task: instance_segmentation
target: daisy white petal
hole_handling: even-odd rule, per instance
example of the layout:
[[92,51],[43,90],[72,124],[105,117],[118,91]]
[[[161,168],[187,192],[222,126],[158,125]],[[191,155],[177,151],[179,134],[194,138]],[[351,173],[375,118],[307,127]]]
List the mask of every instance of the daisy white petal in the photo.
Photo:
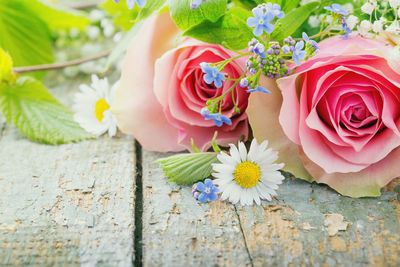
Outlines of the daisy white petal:
[[232,180],[222,179],[217,179],[215,180],[214,181],[214,182],[217,186],[218,184],[218,186],[221,191],[226,188],[227,188],[230,183],[232,183]]
[[232,157],[225,153],[226,152],[221,152],[221,153],[217,155],[218,160],[222,163],[226,164],[230,164],[234,165],[234,162],[232,162]]
[[224,200],[228,199],[231,194],[232,191],[234,187],[234,183],[232,182],[228,184],[227,184],[225,188],[224,189],[223,191],[221,186],[220,188],[219,186],[219,188],[221,191],[222,192],[221,199]]
[[237,147],[232,144],[230,144],[230,155],[234,160],[234,162],[238,163],[242,160],[240,160],[240,155],[238,150]]
[[243,142],[239,142],[238,146],[239,148],[239,152],[241,161],[243,162],[247,160],[247,150]]
[[260,195],[261,198],[264,199],[269,200],[267,201],[272,201],[272,199],[270,193],[267,192],[267,190],[265,190],[265,186],[260,183],[257,187],[257,190]]
[[234,204],[240,202],[241,205],[251,205],[255,203],[260,206],[262,199],[272,201],[272,196],[276,195],[276,190],[281,183],[284,177],[279,170],[284,166],[275,162],[278,157],[277,153],[268,147],[268,141],[258,144],[256,140],[253,140],[248,151],[243,143],[239,142],[238,147],[230,144],[230,156],[223,152],[218,157],[220,164],[213,164],[213,175],[216,179],[214,183],[218,184],[222,194],[221,200],[227,200]]
[[100,79],[95,75],[93,75],[91,86],[85,85],[80,85],[80,92],[75,94],[73,108],[75,121],[83,128],[87,131],[95,135],[99,136],[107,132],[110,137],[115,136],[117,131],[117,124],[115,116],[109,111],[112,104],[110,88],[107,79]]
[[252,187],[254,188],[251,188],[251,191],[252,197],[258,206],[259,205],[261,204],[261,200],[257,191],[256,187]]
[[235,167],[231,165],[223,164],[212,164],[213,168],[214,171],[222,173],[226,173],[233,172]]
[[229,197],[229,201],[234,204],[238,203],[241,197],[241,189],[237,184],[233,183],[232,189],[231,193]]
[[219,178],[221,180],[226,180],[231,181],[233,179],[231,175],[227,175],[223,173],[215,173],[211,174],[216,178]]
[[251,143],[251,144],[248,155],[248,159],[254,162],[258,157],[257,158],[258,152],[258,147],[256,139],[253,139]]

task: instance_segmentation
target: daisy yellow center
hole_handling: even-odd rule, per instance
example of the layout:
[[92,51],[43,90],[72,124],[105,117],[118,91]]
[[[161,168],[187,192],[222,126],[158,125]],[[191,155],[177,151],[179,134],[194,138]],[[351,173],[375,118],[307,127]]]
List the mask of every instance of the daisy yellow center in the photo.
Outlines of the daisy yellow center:
[[103,120],[104,116],[104,112],[108,110],[110,107],[106,100],[104,98],[100,98],[95,104],[95,110],[94,110],[96,118],[100,123]]
[[235,169],[233,174],[235,180],[238,185],[244,188],[251,188],[257,185],[261,177],[261,171],[259,166],[252,162],[246,161],[238,164]]

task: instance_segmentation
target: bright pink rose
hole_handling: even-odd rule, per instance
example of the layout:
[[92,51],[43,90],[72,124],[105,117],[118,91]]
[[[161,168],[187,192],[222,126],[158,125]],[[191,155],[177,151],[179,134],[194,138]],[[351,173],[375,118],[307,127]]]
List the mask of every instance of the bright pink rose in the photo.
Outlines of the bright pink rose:
[[[192,39],[182,39],[181,34],[166,12],[147,20],[132,42],[128,50],[122,69],[121,84],[116,94],[112,109],[117,117],[118,125],[123,132],[133,135],[142,145],[146,149],[156,151],[179,151],[191,148],[191,137],[201,149],[205,150],[210,147],[210,142],[215,132],[218,131],[217,143],[224,145],[248,137],[248,123],[245,111],[248,103],[248,94],[237,86],[235,96],[237,104],[242,113],[236,115],[231,95],[226,96],[222,105],[222,114],[232,119],[232,125],[215,126],[214,121],[206,121],[199,112],[205,107],[207,100],[219,96],[232,86],[232,81],[225,82],[222,88],[218,89],[205,83],[199,64],[203,62],[217,62],[230,58],[233,53],[220,46],[201,43]],[[230,77],[239,77],[242,72],[241,62],[234,61],[226,66],[223,72]]]
[[[335,37],[320,43],[320,52],[297,69],[296,74],[277,80],[282,96],[275,89],[272,99],[265,100],[268,96],[255,99],[259,96],[251,96],[249,110],[250,122],[256,137],[279,140],[283,157],[289,158],[289,169],[296,175],[308,179],[310,174],[315,181],[328,184],[342,194],[357,197],[379,195],[381,187],[400,175],[400,70],[394,70],[386,52],[392,48],[383,42],[354,36],[347,40]],[[265,123],[264,114],[276,113],[280,105],[279,120],[281,127],[274,134],[269,129],[274,126]],[[269,102],[276,100],[275,109],[269,109]],[[294,143],[288,143],[282,133]]]

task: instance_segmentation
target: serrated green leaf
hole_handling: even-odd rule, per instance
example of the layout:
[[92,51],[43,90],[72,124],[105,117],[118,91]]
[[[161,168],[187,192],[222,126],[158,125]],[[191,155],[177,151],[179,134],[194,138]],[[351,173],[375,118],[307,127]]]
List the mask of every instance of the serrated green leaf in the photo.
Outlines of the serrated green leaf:
[[184,35],[192,37],[205,42],[220,44],[232,50],[239,50],[245,48],[250,40],[254,37],[252,31],[246,24],[246,19],[252,14],[243,8],[235,7],[231,9],[222,17],[216,22],[205,21],[202,23],[186,31]]
[[285,17],[277,21],[275,30],[271,35],[271,39],[279,41],[293,34],[296,30],[302,26],[302,25],[317,8],[319,7],[320,3],[318,2],[313,2],[308,4],[307,4],[298,8],[294,9],[285,15]]
[[16,84],[9,85],[4,83],[0,85],[0,109],[8,122],[16,126],[22,134],[32,141],[49,144],[60,144],[80,141],[86,139],[92,138],[92,136],[82,129],[73,119],[72,113],[55,99],[45,87],[42,83],[30,77],[22,77],[17,80]]
[[15,66],[22,66],[49,63],[53,61],[53,52],[50,32],[47,25],[29,6],[30,1],[22,0],[0,0],[0,47],[7,51],[13,59]]
[[206,21],[212,22],[216,22],[226,13],[227,9],[227,0],[208,0],[202,3],[199,8],[193,9],[191,7],[191,0],[170,0],[170,12],[173,19],[179,28],[183,30],[186,30]]
[[170,182],[176,183],[180,185],[189,185],[193,184],[198,181],[203,180],[211,176],[212,170],[212,164],[218,162],[217,153],[210,153],[204,152],[202,153],[180,154],[175,155],[165,158],[160,159],[157,161],[160,165],[165,175]]
[[82,30],[89,25],[90,21],[85,15],[85,13],[70,9],[63,6],[55,5],[48,1],[40,0],[30,0],[28,5],[31,10],[35,12],[43,21],[47,23],[48,27],[53,31],[58,30],[64,30],[68,29],[75,28]]

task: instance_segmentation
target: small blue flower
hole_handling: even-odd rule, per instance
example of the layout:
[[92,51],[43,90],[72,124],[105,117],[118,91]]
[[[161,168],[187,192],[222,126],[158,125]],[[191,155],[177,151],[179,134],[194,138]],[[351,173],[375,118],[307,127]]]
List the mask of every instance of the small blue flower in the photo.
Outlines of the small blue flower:
[[284,45],[283,47],[282,45],[282,52],[285,54],[289,54],[290,52],[291,51],[289,46],[288,45]]
[[193,185],[192,192],[193,195],[199,202],[204,203],[214,201],[218,199],[218,195],[219,189],[214,184],[211,179],[207,179],[203,182],[199,182]]
[[205,0],[192,0],[191,5],[191,9],[195,9],[199,7]]
[[257,86],[256,88],[249,88],[246,92],[250,93],[259,92],[267,94],[268,94],[272,93],[267,89],[261,86]]
[[346,39],[348,39],[349,36],[352,31],[348,26],[347,23],[346,19],[343,16],[342,21],[342,28],[344,32],[343,38]]
[[265,12],[265,10],[261,7],[255,7],[252,11],[252,12],[254,16],[247,19],[247,25],[250,27],[254,28],[253,33],[256,36],[261,36],[264,31],[268,33],[268,34],[273,32],[274,28],[274,24],[273,26],[270,22],[274,19],[274,17],[273,13],[269,11]]
[[216,125],[216,126],[221,127],[223,124],[232,125],[232,120],[227,117],[219,113],[211,113],[208,109],[207,107],[206,107],[201,110],[201,114],[204,118],[206,120],[213,120]]
[[307,43],[311,45],[315,50],[319,50],[319,47],[317,42],[313,40],[311,40],[307,34],[308,33],[303,32],[302,35],[303,40]]
[[346,16],[350,13],[339,4],[332,4],[331,6],[327,6],[323,8],[325,9],[332,12],[333,13],[344,16]]
[[243,78],[242,80],[241,78],[239,85],[241,88],[245,88],[248,87],[249,83],[248,79],[247,78]]
[[297,66],[301,64],[301,61],[306,57],[306,53],[303,49],[304,47],[304,43],[305,42],[301,41],[297,43],[296,44],[294,48],[292,58]]
[[262,58],[266,58],[265,47],[263,44],[259,43],[257,43],[254,48],[253,51],[254,53],[258,55]]
[[[148,0],[126,0],[127,4],[129,9],[132,9],[135,5],[136,2],[140,8],[144,7],[147,1]],[[121,1],[119,0],[114,0],[114,2],[118,3]]]
[[210,85],[214,83],[215,87],[219,88],[222,87],[223,81],[225,81],[225,75],[218,71],[218,69],[214,67],[210,66],[210,64],[204,62],[200,64],[202,70],[205,75],[203,77],[204,81],[208,84]]
[[284,17],[284,13],[281,9],[281,6],[278,4],[267,3],[266,5],[268,9],[269,8],[275,17],[279,18],[279,19]]
[[266,56],[265,50],[265,46],[256,39],[254,37],[248,44],[249,50],[250,52],[255,53],[255,54],[260,56],[261,58],[265,58]]

